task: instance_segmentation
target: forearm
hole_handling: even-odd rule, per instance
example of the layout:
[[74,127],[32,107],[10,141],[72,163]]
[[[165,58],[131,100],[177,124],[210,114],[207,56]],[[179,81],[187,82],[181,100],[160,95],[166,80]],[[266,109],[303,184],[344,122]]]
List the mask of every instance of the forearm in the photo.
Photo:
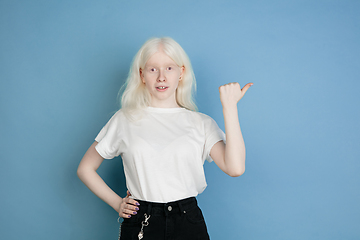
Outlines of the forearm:
[[248,83],[241,90],[239,83],[236,82],[223,85],[219,87],[220,97],[221,102],[223,107],[223,111],[225,127],[226,137],[226,143],[225,145],[221,142],[216,143],[212,148],[210,154],[212,158],[216,163],[222,171],[233,177],[239,176],[243,174],[245,170],[245,146],[239,123],[237,104],[244,95],[245,93],[253,83]]
[[94,142],[87,151],[84,156],[79,165],[77,172],[78,176],[83,183],[97,196],[117,211],[119,211],[119,207],[123,199],[120,197],[111,189],[109,187],[98,174],[96,171],[104,160],[95,149],[97,142]]
[[237,105],[235,104],[229,106],[223,107],[223,111],[225,127],[226,139],[225,151],[225,155],[224,159],[226,168],[229,175],[234,176],[239,176],[243,174],[245,170],[245,146],[239,122]]
[[118,212],[119,211],[119,207],[122,201],[122,198],[115,193],[103,180],[94,169],[88,169],[84,168],[84,169],[79,168],[77,174],[78,172],[78,176],[83,183],[97,196],[113,208],[114,210]]

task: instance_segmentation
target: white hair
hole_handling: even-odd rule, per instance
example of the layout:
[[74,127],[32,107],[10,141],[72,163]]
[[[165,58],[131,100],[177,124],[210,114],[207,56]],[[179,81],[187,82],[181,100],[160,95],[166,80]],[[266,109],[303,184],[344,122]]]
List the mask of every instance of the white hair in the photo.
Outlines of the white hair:
[[184,72],[182,80],[179,83],[176,93],[176,101],[179,106],[193,111],[197,111],[197,107],[194,101],[193,95],[196,89],[196,82],[191,63],[187,55],[180,45],[174,40],[168,37],[162,38],[154,38],[147,40],[134,57],[127,79],[125,83],[120,90],[119,95],[122,91],[121,102],[121,108],[127,116],[134,111],[150,106],[151,96],[141,79],[140,73],[140,69],[144,69],[145,65],[149,58],[161,49],[166,54],[180,67],[184,67]]

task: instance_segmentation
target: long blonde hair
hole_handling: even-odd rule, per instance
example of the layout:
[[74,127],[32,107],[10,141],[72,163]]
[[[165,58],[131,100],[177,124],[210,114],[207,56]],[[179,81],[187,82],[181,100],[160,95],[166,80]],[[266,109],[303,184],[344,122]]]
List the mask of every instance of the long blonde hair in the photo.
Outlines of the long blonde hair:
[[160,47],[179,67],[184,67],[184,72],[182,80],[179,83],[176,93],[176,101],[179,106],[193,111],[197,111],[197,107],[194,101],[194,95],[196,88],[196,82],[191,63],[187,55],[180,45],[174,40],[168,37],[162,38],[154,38],[147,40],[134,57],[126,82],[119,91],[119,95],[122,94],[121,99],[121,108],[127,116],[128,115],[135,111],[150,106],[151,96],[141,79],[140,73],[139,69],[144,69],[146,63],[151,56],[157,52],[158,52]]

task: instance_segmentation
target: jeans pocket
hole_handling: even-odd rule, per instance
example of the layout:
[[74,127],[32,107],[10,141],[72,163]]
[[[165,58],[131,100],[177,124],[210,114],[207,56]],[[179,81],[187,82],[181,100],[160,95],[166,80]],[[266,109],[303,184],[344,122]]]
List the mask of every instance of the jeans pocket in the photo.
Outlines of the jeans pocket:
[[201,209],[197,206],[191,209],[187,210],[185,215],[187,220],[191,223],[196,224],[204,223],[205,222]]
[[144,213],[141,213],[139,210],[138,212],[136,215],[132,215],[130,218],[124,218],[124,220],[122,224],[129,225],[140,225],[141,221],[145,220],[144,219]]

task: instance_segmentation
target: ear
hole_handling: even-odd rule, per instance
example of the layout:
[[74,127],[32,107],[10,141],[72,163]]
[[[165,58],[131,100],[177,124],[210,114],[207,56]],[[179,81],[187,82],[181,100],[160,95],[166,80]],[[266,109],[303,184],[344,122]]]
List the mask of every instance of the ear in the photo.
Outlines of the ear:
[[143,73],[141,67],[139,70],[140,77],[143,83],[145,84]]
[[185,71],[185,67],[183,65],[181,68],[180,78],[180,82],[183,78],[183,76]]

